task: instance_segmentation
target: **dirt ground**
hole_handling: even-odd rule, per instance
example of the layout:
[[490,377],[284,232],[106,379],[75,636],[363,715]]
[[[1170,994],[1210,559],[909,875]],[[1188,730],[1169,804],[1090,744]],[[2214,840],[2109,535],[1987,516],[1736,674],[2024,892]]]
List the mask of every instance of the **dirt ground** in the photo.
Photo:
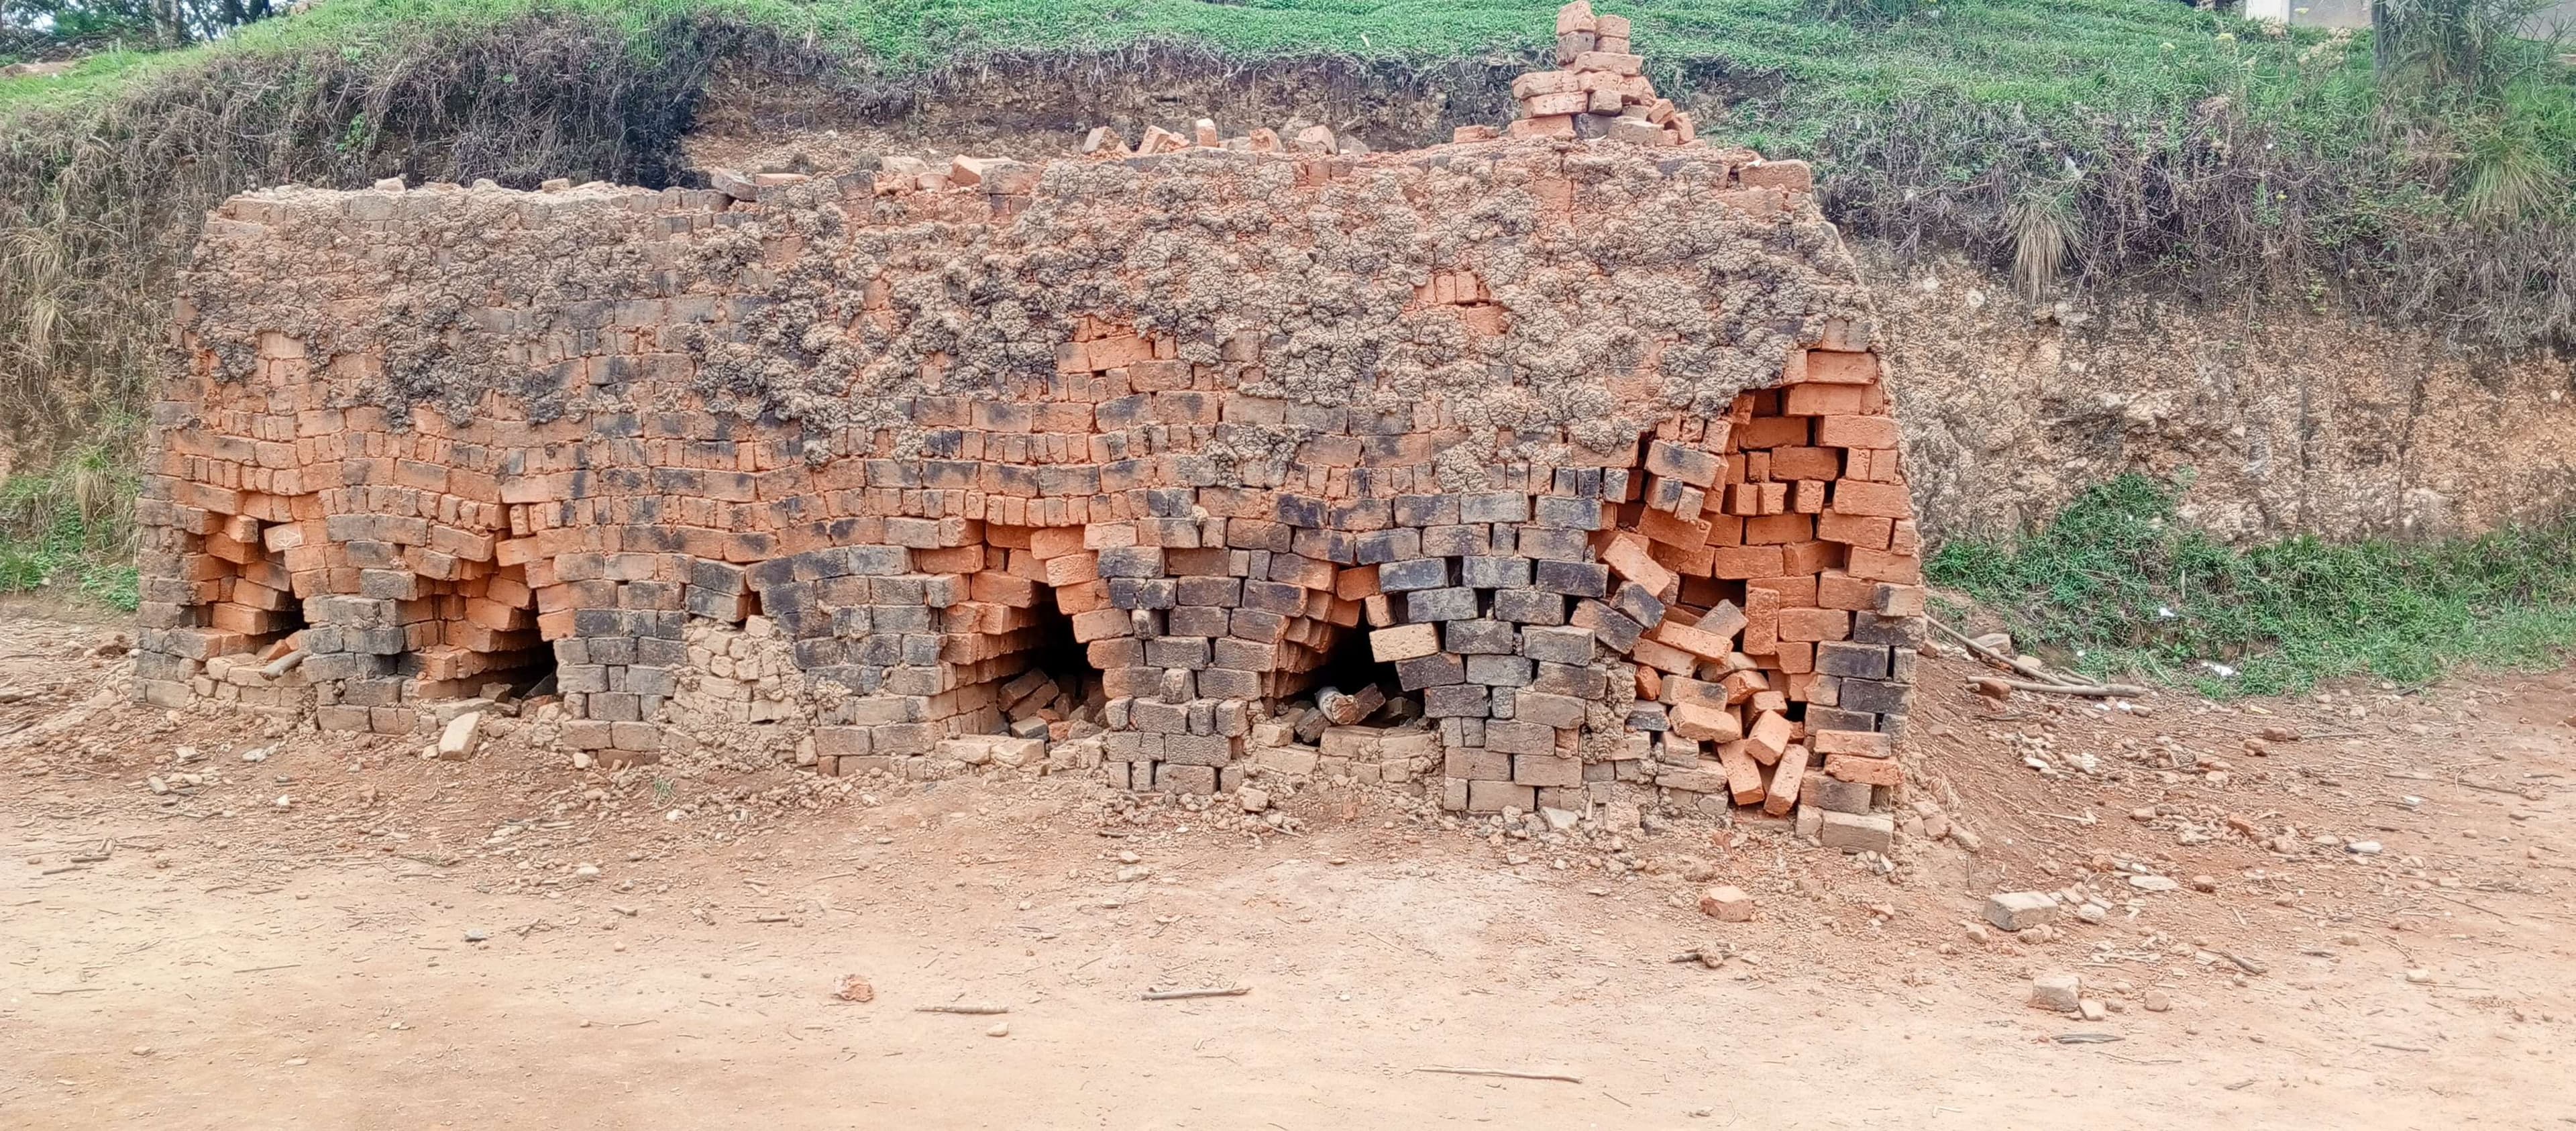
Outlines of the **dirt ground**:
[[[1307,786],[1283,802],[1303,831],[1259,834],[1177,807],[1124,808],[1087,780],[1018,778],[868,785],[711,763],[598,774],[504,744],[464,764],[420,761],[409,743],[265,732],[258,720],[127,706],[112,626],[15,612],[0,613],[0,1069],[0,1126],[51,1127],[705,1127],[1311,1128],[1337,1126],[1899,1127],[2564,1128],[2576,1123],[2568,1054],[2576,940],[2566,899],[2576,807],[2576,672],[2482,676],[2412,694],[2361,683],[2314,698],[2219,705],[2163,693],[2139,712],[1969,695],[1962,661],[1928,662],[1911,752],[1922,798],[1979,845],[1906,837],[1890,873],[1799,841],[1778,822],[1685,823],[1623,841],[1519,835],[1425,817],[1361,787]],[[1970,929],[1988,892],[2091,885],[2107,915],[2039,941]],[[2116,1011],[2090,1023],[2027,1006],[2032,976],[2075,972]],[[1694,909],[1710,882],[1737,883],[1761,901],[1756,922],[1722,925]],[[1244,996],[1145,1002],[1147,989],[1227,986]],[[1432,1074],[1436,1066],[1566,1075],[1575,1080]],[[873,987],[865,1004],[834,996],[847,974]],[[1715,967],[1671,958],[1700,947],[1735,955]],[[1007,1007],[1005,1015],[919,1012],[958,1003]]]

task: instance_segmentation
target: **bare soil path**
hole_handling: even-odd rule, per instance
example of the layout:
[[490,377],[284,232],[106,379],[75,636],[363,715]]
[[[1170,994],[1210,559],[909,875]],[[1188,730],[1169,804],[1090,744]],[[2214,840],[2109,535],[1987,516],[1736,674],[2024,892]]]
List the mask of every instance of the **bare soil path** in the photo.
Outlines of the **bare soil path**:
[[[2570,1128],[2576,838],[2576,686],[2569,674],[2504,676],[2408,696],[2360,684],[2333,699],[2214,707],[2163,695],[2149,716],[1974,701],[1954,664],[1930,664],[1917,755],[1951,818],[1977,830],[1981,851],[1910,840],[1890,875],[1797,841],[1784,826],[1683,826],[1612,846],[1441,829],[1356,788],[1311,787],[1286,802],[1307,832],[1254,836],[1204,813],[1114,810],[1088,782],[1024,778],[860,787],[713,768],[589,775],[507,748],[463,764],[423,762],[398,745],[263,733],[255,721],[140,711],[117,700],[117,659],[89,654],[110,628],[15,616],[0,628],[0,1125],[4,1127],[966,1127],[1033,1128],[1607,1127]],[[2212,877],[2216,891],[2148,892],[2042,942],[1969,935],[1986,891],[2117,880],[2120,861]],[[2077,971],[2121,1010],[2091,1024],[2025,1006],[2032,974]],[[1762,901],[1756,923],[1716,924],[1690,905],[1711,880],[1741,884]],[[2206,756],[2187,773],[2124,756],[2162,736]],[[1571,1075],[1580,1082],[1424,1073],[1434,1065]],[[1147,989],[1233,986],[1244,996],[1143,1002]],[[222,779],[157,795],[144,782],[212,767]],[[1723,942],[1739,955],[1714,969],[1670,957]],[[2241,744],[2265,725],[2303,730],[2256,756]],[[1007,1006],[1001,1016],[916,1012],[958,1002]],[[834,996],[853,973],[874,988],[865,1004]],[[2253,837],[2204,818],[2222,809],[2261,827]],[[2376,854],[2312,843],[2315,836],[2378,842]]]

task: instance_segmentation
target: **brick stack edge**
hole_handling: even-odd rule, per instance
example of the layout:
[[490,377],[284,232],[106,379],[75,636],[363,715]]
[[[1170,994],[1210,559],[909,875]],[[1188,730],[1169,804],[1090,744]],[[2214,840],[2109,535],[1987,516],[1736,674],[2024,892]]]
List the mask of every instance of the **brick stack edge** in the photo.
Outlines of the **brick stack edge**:
[[[1448,810],[1587,813],[1604,804],[1781,814],[1802,803],[1865,836],[1885,819],[1925,596],[1897,437],[1866,318],[1810,318],[1776,380],[1596,451],[1564,428],[1522,423],[1476,490],[1440,490],[1435,456],[1466,433],[1461,405],[1436,392],[1393,414],[1247,392],[1282,336],[1238,331],[1184,360],[1181,341],[1104,308],[1072,323],[1050,376],[985,395],[921,395],[890,405],[894,427],[850,427],[815,459],[812,425],[710,409],[674,327],[726,334],[750,301],[719,286],[604,296],[576,307],[528,309],[498,286],[466,322],[541,327],[540,345],[481,358],[492,388],[462,417],[383,404],[385,344],[354,336],[330,353],[275,329],[227,342],[181,333],[182,364],[157,403],[146,491],[139,697],[169,707],[210,700],[314,719],[323,730],[412,733],[454,700],[511,695],[512,680],[553,668],[561,744],[611,762],[652,761],[672,734],[706,720],[806,729],[808,763],[823,773],[904,772],[968,735],[1088,741],[1075,764],[1137,791],[1228,792],[1255,766],[1341,771],[1434,793]],[[1363,155],[1324,134],[1122,138],[1097,133],[1067,165],[1126,164],[1148,181],[1202,194],[1264,162],[1286,163],[1308,197],[1355,178],[1409,179],[1471,164],[1549,204],[1548,225],[1583,226],[1618,206],[1569,175],[1587,154],[1659,146],[1651,175],[1695,181],[1697,206],[1741,226],[1820,229],[1806,166],[1710,145],[1640,76],[1625,22],[1574,4],[1558,20],[1560,69],[1522,79],[1523,119],[1428,151]],[[294,228],[301,269],[324,278],[414,242],[414,219],[498,199],[523,227],[559,226],[650,260],[759,221],[765,203],[806,178],[722,176],[715,190],[424,188],[333,193],[288,188],[233,198],[210,219],[199,266],[274,261]],[[1008,226],[1065,182],[1045,166],[960,158],[944,170],[898,159],[835,186],[851,224]],[[1360,725],[1324,726],[1304,700],[1334,644],[1357,632],[1405,708]],[[1404,313],[1498,335],[1519,315],[1485,285],[1470,246],[1413,285]],[[1040,679],[1032,654],[1050,611],[1066,619],[1097,675],[1080,687]],[[1275,475],[1203,454],[1247,425],[1303,437]],[[628,409],[532,413],[531,381],[619,394]],[[796,238],[769,232],[760,247],[774,264]],[[781,683],[828,692],[782,706]],[[1848,276],[1838,245],[1809,259]],[[882,285],[857,323],[886,314]]]

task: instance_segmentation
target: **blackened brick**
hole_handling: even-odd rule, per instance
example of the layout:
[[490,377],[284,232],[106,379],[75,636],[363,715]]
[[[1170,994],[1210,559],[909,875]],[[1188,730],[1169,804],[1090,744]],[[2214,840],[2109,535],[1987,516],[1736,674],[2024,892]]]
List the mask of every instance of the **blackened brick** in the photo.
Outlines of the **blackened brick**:
[[1427,718],[1485,717],[1490,709],[1489,690],[1486,686],[1469,683],[1427,687],[1423,692],[1423,713]]
[[1429,495],[1398,495],[1392,501],[1392,519],[1398,525],[1410,527],[1453,525],[1460,522],[1460,505],[1458,496],[1449,494]]
[[1583,530],[1533,525],[1516,528],[1515,552],[1525,557],[1564,562],[1582,562],[1590,556],[1589,537]]
[[1520,557],[1468,556],[1460,560],[1460,584],[1476,588],[1493,589],[1527,587],[1530,583],[1532,564],[1529,559]]
[[1885,679],[1889,673],[1889,650],[1888,646],[1841,641],[1824,641],[1817,644],[1815,654],[1815,672],[1825,675],[1855,677],[1866,679]]
[[1415,590],[1406,594],[1405,614],[1408,621],[1416,623],[1437,620],[1459,620],[1476,617],[1479,612],[1476,590],[1460,587]]
[[1396,667],[1401,687],[1406,690],[1415,690],[1435,686],[1452,685],[1465,682],[1465,666],[1462,658],[1444,653],[1396,662]]
[[1534,660],[1570,664],[1585,664],[1593,658],[1594,634],[1587,628],[1533,626],[1522,629],[1519,653]]
[[1176,600],[1176,583],[1173,579],[1116,577],[1108,580],[1108,593],[1112,606],[1122,609],[1166,610],[1174,607]]
[[1482,654],[1512,654],[1518,646],[1517,633],[1510,623],[1492,620],[1449,620],[1443,627],[1442,638],[1444,651],[1461,655]]
[[1479,654],[1466,657],[1465,671],[1468,682],[1499,687],[1518,687],[1530,685],[1535,678],[1533,662],[1520,656]]
[[1495,592],[1492,602],[1494,617],[1528,625],[1562,625],[1566,618],[1566,597],[1562,594],[1532,589],[1505,589]]
[[1554,561],[1541,561],[1536,564],[1534,585],[1539,590],[1579,597],[1602,597],[1608,592],[1608,566],[1597,563]]
[[1527,495],[1516,492],[1481,492],[1463,495],[1460,500],[1462,520],[1469,523],[1523,522],[1529,519],[1530,501]]
[[1394,593],[1443,587],[1450,584],[1449,562],[1444,558],[1418,558],[1382,564],[1379,569],[1379,586],[1382,592]]
[[1389,529],[1368,532],[1357,536],[1354,555],[1357,564],[1379,564],[1421,557],[1421,531],[1410,527],[1396,527]]

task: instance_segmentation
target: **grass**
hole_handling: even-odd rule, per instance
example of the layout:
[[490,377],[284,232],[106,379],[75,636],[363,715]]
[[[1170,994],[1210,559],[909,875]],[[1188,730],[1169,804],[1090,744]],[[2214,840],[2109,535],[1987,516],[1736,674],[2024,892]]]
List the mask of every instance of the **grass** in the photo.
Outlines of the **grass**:
[[2504,529],[2480,538],[2409,544],[2372,541],[2334,543],[2303,537],[2241,549],[2222,544],[2175,519],[2184,486],[2132,474],[2088,490],[2046,526],[2012,539],[1954,541],[1939,548],[1926,565],[1933,583],[1961,591],[2000,617],[2020,646],[2056,649],[2077,669],[2100,676],[2141,676],[2225,696],[2294,693],[2325,679],[2365,674],[2407,685],[2423,684],[2458,663],[2517,669],[2551,667],[2576,650],[2576,517],[2546,526]]
[[46,473],[13,475],[0,484],[0,593],[48,592],[129,612],[138,608],[132,506],[136,485],[133,471],[109,449],[95,448],[60,462]]

